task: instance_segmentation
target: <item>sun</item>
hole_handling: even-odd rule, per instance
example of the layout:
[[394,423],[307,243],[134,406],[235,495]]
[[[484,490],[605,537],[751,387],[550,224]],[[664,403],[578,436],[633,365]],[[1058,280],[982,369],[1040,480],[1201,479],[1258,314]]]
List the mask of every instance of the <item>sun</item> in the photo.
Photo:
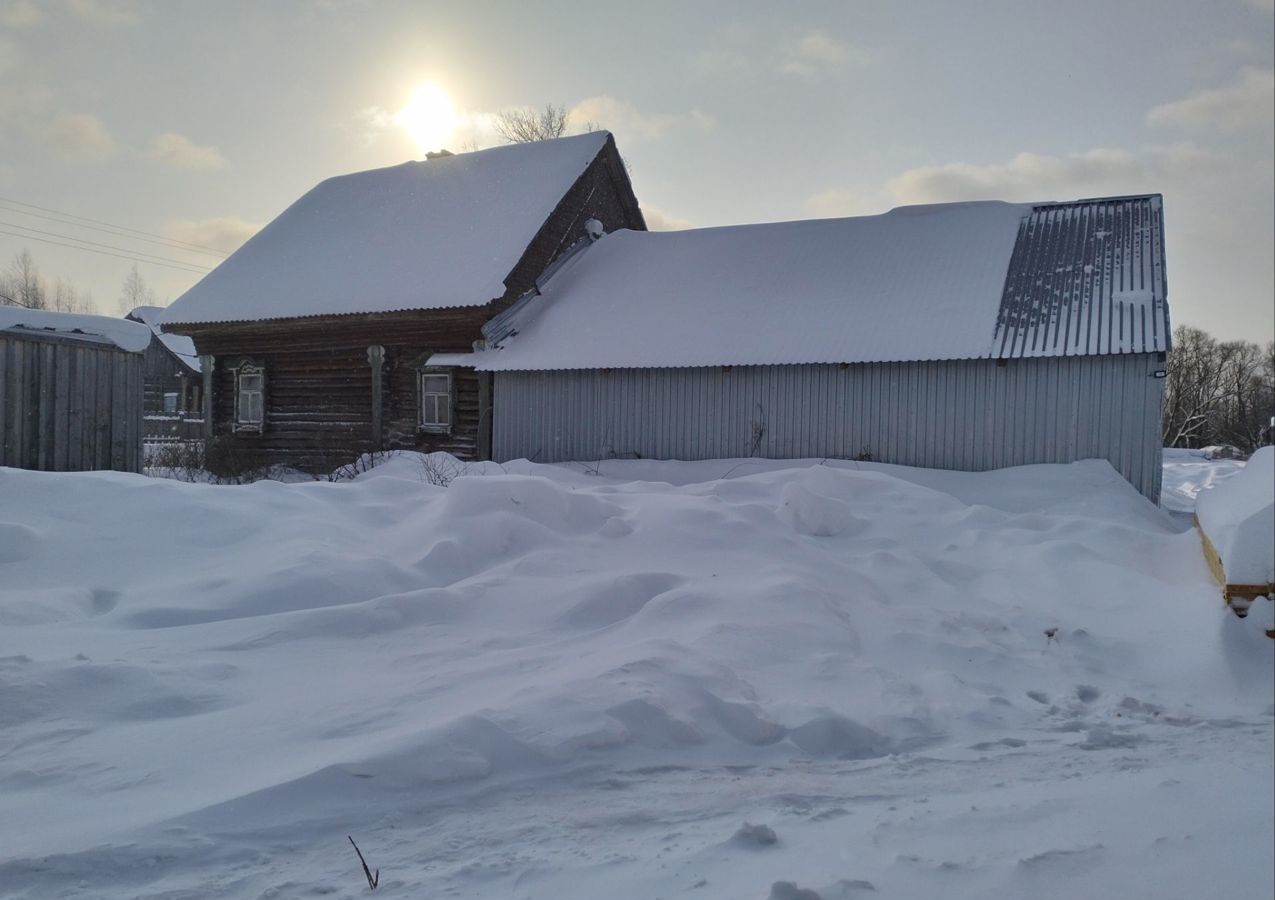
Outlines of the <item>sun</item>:
[[451,137],[457,123],[457,118],[451,99],[443,88],[434,82],[427,82],[416,87],[407,103],[397,114],[396,121],[417,144],[422,153],[434,150],[441,150]]

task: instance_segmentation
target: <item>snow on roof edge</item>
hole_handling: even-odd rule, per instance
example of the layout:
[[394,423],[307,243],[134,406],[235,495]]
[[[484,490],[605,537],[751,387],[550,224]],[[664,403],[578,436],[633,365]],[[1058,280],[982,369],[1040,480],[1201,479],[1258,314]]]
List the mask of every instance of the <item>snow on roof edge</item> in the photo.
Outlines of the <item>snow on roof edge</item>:
[[480,303],[468,303],[442,304],[427,306],[406,306],[389,309],[363,311],[316,313],[301,315],[248,319],[236,318],[200,320],[199,321],[175,319],[170,321],[165,317],[158,326],[166,333],[182,333],[167,331],[171,327],[189,326],[196,327],[210,325],[261,325],[273,323],[336,318],[347,318],[357,316],[374,316],[444,309],[455,309],[478,308],[490,305],[500,298],[496,297]]
[[163,332],[160,323],[165,307],[150,305],[143,305],[135,308],[128,313],[125,318],[134,320],[149,327],[155,338],[191,372],[198,375],[202,370],[202,364],[192,339],[180,334]]
[[[500,348],[464,354],[437,354],[430,358],[429,365],[470,367],[476,371],[491,372],[531,372],[611,370],[653,370],[721,367],[730,368],[805,365],[863,365],[902,362],[971,362],[1002,359],[991,351],[980,355],[945,356],[941,355],[892,355],[873,358],[840,359],[834,358],[781,359],[744,361],[732,357],[730,361],[699,362],[692,364],[649,364],[613,363],[605,366],[574,364],[547,366],[530,366],[502,365],[499,360]],[[1117,356],[1135,355],[1150,352],[1141,350],[1122,350],[1102,355]],[[1028,360],[1059,358],[1038,354],[1019,357]],[[1087,354],[1074,353],[1070,356],[1082,356]]]
[[98,315],[39,310],[30,310],[20,307],[0,306],[0,332],[6,331],[19,334],[29,332],[38,335],[44,333],[75,339],[102,339],[127,352],[140,352],[146,349],[152,337],[151,329],[146,325],[124,319]]

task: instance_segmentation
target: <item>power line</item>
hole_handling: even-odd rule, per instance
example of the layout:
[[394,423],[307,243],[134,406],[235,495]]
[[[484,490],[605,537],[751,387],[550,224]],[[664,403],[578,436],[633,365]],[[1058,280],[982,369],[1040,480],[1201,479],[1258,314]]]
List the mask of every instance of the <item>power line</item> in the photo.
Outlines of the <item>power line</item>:
[[0,233],[33,241],[65,247],[136,262],[145,262],[149,264],[175,269],[196,274],[205,274],[209,269],[192,268],[184,264],[177,265],[164,262],[159,262],[148,260],[139,260],[133,255],[125,255],[62,242],[4,230],[0,228]]
[[115,228],[138,235],[165,240],[170,240],[176,243],[184,244],[191,248],[212,251],[219,254],[225,253],[220,249],[191,242],[178,241],[153,233],[134,229],[124,226],[63,212],[50,208],[28,203],[10,198],[0,197],[3,202],[58,215],[88,223]]
[[224,258],[229,254],[219,251],[194,249],[197,245],[188,245],[184,242],[166,239],[162,240],[130,235],[122,230],[116,230],[120,226],[103,227],[78,223],[67,219],[18,209],[6,204],[9,202],[0,197],[0,210],[11,212],[73,227],[102,232],[118,237],[149,243],[174,250]]
[[208,267],[182,260],[157,255],[141,251],[135,251],[131,248],[96,242],[61,233],[46,231],[11,222],[0,221],[0,225],[19,229],[37,234],[71,241],[88,246],[118,251],[138,257],[137,261],[162,262],[177,264],[204,271],[209,271]]

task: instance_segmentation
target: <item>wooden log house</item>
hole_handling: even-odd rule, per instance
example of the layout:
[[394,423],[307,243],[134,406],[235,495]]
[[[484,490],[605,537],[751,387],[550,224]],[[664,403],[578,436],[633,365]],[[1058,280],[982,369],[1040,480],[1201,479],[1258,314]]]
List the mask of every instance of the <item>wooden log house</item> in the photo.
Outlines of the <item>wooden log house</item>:
[[128,313],[125,318],[151,328],[153,336],[144,353],[143,366],[144,400],[144,439],[148,442],[165,442],[200,439],[203,433],[202,401],[201,396],[203,386],[198,355],[190,338],[179,335],[162,333],[158,324],[165,310],[156,306],[139,306]]
[[368,451],[397,448],[449,452],[465,460],[490,457],[491,379],[469,368],[427,365],[433,354],[467,352],[482,340],[482,325],[530,291],[549,267],[603,232],[646,227],[613,137],[599,132],[556,140],[506,146],[472,153],[431,155],[427,160],[329,179],[310,191],[174,303],[165,313],[163,330],[191,336],[202,361],[205,435],[210,441],[210,466],[282,464],[313,472],[328,471]]

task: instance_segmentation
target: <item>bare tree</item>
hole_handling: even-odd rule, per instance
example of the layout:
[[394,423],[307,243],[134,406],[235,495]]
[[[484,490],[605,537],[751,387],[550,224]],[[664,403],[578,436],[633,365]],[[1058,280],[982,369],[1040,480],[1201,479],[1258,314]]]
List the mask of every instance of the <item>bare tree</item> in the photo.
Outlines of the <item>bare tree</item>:
[[568,114],[565,106],[548,104],[541,111],[528,107],[504,111],[497,115],[494,125],[496,132],[509,143],[525,143],[561,137],[567,133],[568,123]]
[[1182,326],[1174,331],[1174,349],[1169,359],[1162,427],[1165,446],[1198,447],[1224,443],[1250,450],[1271,440],[1269,424],[1275,412],[1275,341],[1263,348],[1246,341],[1219,342],[1200,329]]
[[15,256],[4,273],[0,277],[0,302],[36,310],[45,309],[48,305],[46,288],[30,252],[24,249]]
[[1162,435],[1165,446],[1188,447],[1196,444],[1208,430],[1211,417],[1225,397],[1217,350],[1217,342],[1203,330],[1181,325],[1174,332],[1174,346],[1166,380]]
[[92,313],[96,310],[90,293],[78,291],[70,281],[64,277],[59,276],[54,282],[50,308],[57,311],[80,313]]
[[1216,425],[1216,435],[1219,441],[1248,449],[1258,446],[1269,440],[1268,430],[1271,416],[1275,413],[1275,343],[1268,343],[1265,350],[1245,341],[1221,345],[1228,350],[1224,375],[1227,393],[1227,401]]
[[146,283],[140,274],[136,263],[134,263],[124,281],[118,303],[120,315],[125,315],[140,306],[154,305],[155,301],[154,293]]

